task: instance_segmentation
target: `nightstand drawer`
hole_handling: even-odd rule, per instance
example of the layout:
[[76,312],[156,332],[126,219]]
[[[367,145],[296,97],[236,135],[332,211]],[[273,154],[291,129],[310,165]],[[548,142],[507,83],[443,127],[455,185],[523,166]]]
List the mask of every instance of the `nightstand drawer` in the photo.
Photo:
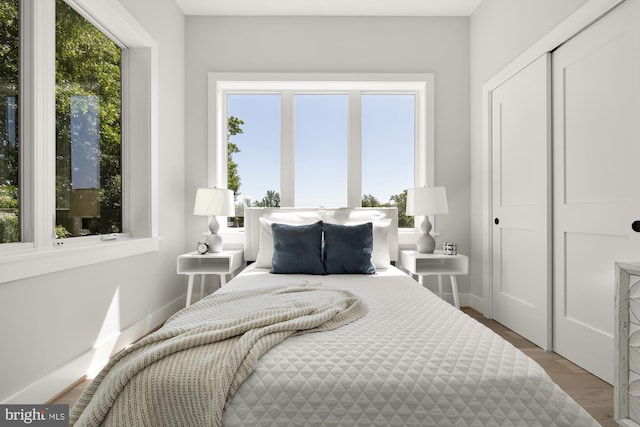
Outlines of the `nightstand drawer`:
[[241,267],[243,260],[242,251],[238,250],[236,251],[226,251],[218,253],[213,253],[199,254],[195,252],[178,256],[177,263],[177,274],[218,274],[231,273]]
[[409,271],[414,274],[437,275],[441,274],[450,275],[455,275],[457,274],[464,275],[468,274],[469,266],[468,256],[462,255],[446,255],[437,253],[433,254],[425,254],[409,250],[402,250],[400,253],[401,265]]

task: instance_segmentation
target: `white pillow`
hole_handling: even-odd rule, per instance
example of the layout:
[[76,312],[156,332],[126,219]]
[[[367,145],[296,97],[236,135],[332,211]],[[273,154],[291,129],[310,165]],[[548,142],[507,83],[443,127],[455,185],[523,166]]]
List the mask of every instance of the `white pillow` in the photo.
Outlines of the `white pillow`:
[[335,211],[323,214],[322,217],[330,223],[346,225],[351,224],[355,225],[369,222],[373,223],[377,221],[386,219],[386,215],[384,211],[364,209],[363,210],[337,209]]
[[263,217],[259,217],[260,226],[259,247],[255,262],[255,267],[260,268],[272,268],[272,261],[274,250],[274,245],[271,225],[274,223],[280,223],[292,225],[299,225],[312,224],[321,220],[321,217],[316,213],[307,216],[305,212],[300,212],[298,216],[297,213],[277,213],[267,214]]
[[389,232],[391,221],[391,219],[384,219],[373,222],[373,242],[372,261],[377,269],[389,268],[391,264],[389,249]]
[[293,225],[302,224],[308,224],[322,220],[322,213],[315,211],[300,211],[298,212],[271,212],[263,214],[262,218],[275,222]]
[[380,269],[389,268],[391,264],[389,249],[389,230],[392,219],[382,219],[374,213],[369,220],[363,211],[362,214],[356,215],[355,218],[351,215],[347,218],[339,218],[334,215],[324,215],[322,219],[327,223],[347,225],[357,225],[369,222],[373,223],[373,242],[372,261],[376,269]]

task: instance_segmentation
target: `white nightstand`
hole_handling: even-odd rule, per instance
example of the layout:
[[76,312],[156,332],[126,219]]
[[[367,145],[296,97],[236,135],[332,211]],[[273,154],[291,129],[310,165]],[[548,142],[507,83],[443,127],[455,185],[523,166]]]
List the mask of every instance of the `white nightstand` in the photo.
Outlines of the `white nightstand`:
[[418,252],[414,250],[400,250],[400,264],[411,273],[419,276],[419,283],[423,285],[423,277],[430,275],[438,275],[439,296],[443,298],[442,281],[442,275],[450,275],[450,277],[455,308],[460,308],[459,299],[456,276],[468,274],[469,268],[469,261],[467,256],[459,254],[457,255],[445,255],[441,253],[427,254]]
[[186,307],[190,306],[192,294],[193,284],[196,275],[201,275],[201,299],[204,295],[204,276],[208,274],[215,274],[220,276],[221,287],[226,284],[226,275],[231,274],[240,268],[244,265],[243,250],[227,250],[217,253],[212,253],[200,254],[196,252],[189,253],[178,256],[177,261],[177,273],[188,275],[188,285],[186,303]]

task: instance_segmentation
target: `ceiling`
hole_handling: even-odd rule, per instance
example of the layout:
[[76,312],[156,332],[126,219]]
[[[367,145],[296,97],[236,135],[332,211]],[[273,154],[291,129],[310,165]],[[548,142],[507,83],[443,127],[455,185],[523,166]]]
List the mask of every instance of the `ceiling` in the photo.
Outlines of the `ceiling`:
[[254,16],[265,15],[277,16],[282,15],[335,16],[470,16],[482,0],[176,0],[178,5],[186,15],[250,15]]

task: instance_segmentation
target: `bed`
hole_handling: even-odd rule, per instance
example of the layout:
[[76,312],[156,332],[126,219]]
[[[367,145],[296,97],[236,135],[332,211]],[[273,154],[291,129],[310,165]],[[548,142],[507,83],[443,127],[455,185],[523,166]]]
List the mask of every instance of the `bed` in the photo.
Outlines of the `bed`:
[[[339,290],[353,296],[366,306],[367,313],[332,330],[292,335],[272,347],[261,356],[225,404],[221,420],[224,426],[593,426],[600,425],[553,382],[538,364],[487,328],[439,298],[393,265],[397,255],[397,214],[395,209],[317,210],[256,209],[245,211],[245,258],[252,263],[225,286],[192,307],[207,304],[208,299],[279,288],[306,286]],[[340,234],[367,228],[372,242],[369,257],[376,271],[357,274],[299,274],[286,268],[279,275],[270,272],[281,268],[278,250],[281,235],[274,223],[288,225],[287,232],[313,226],[318,218],[325,224],[335,224]],[[327,233],[320,250],[330,255],[331,235]],[[157,401],[155,396],[145,396],[145,402]],[[340,269],[344,260],[343,256],[335,259]],[[264,235],[270,228],[274,233],[270,238]],[[147,382],[156,381],[156,377],[148,376]],[[126,401],[120,408],[132,408]],[[273,265],[265,266],[270,257]],[[298,258],[297,266],[305,263]],[[296,256],[305,257],[299,250]],[[76,425],[93,425],[83,422]]]

